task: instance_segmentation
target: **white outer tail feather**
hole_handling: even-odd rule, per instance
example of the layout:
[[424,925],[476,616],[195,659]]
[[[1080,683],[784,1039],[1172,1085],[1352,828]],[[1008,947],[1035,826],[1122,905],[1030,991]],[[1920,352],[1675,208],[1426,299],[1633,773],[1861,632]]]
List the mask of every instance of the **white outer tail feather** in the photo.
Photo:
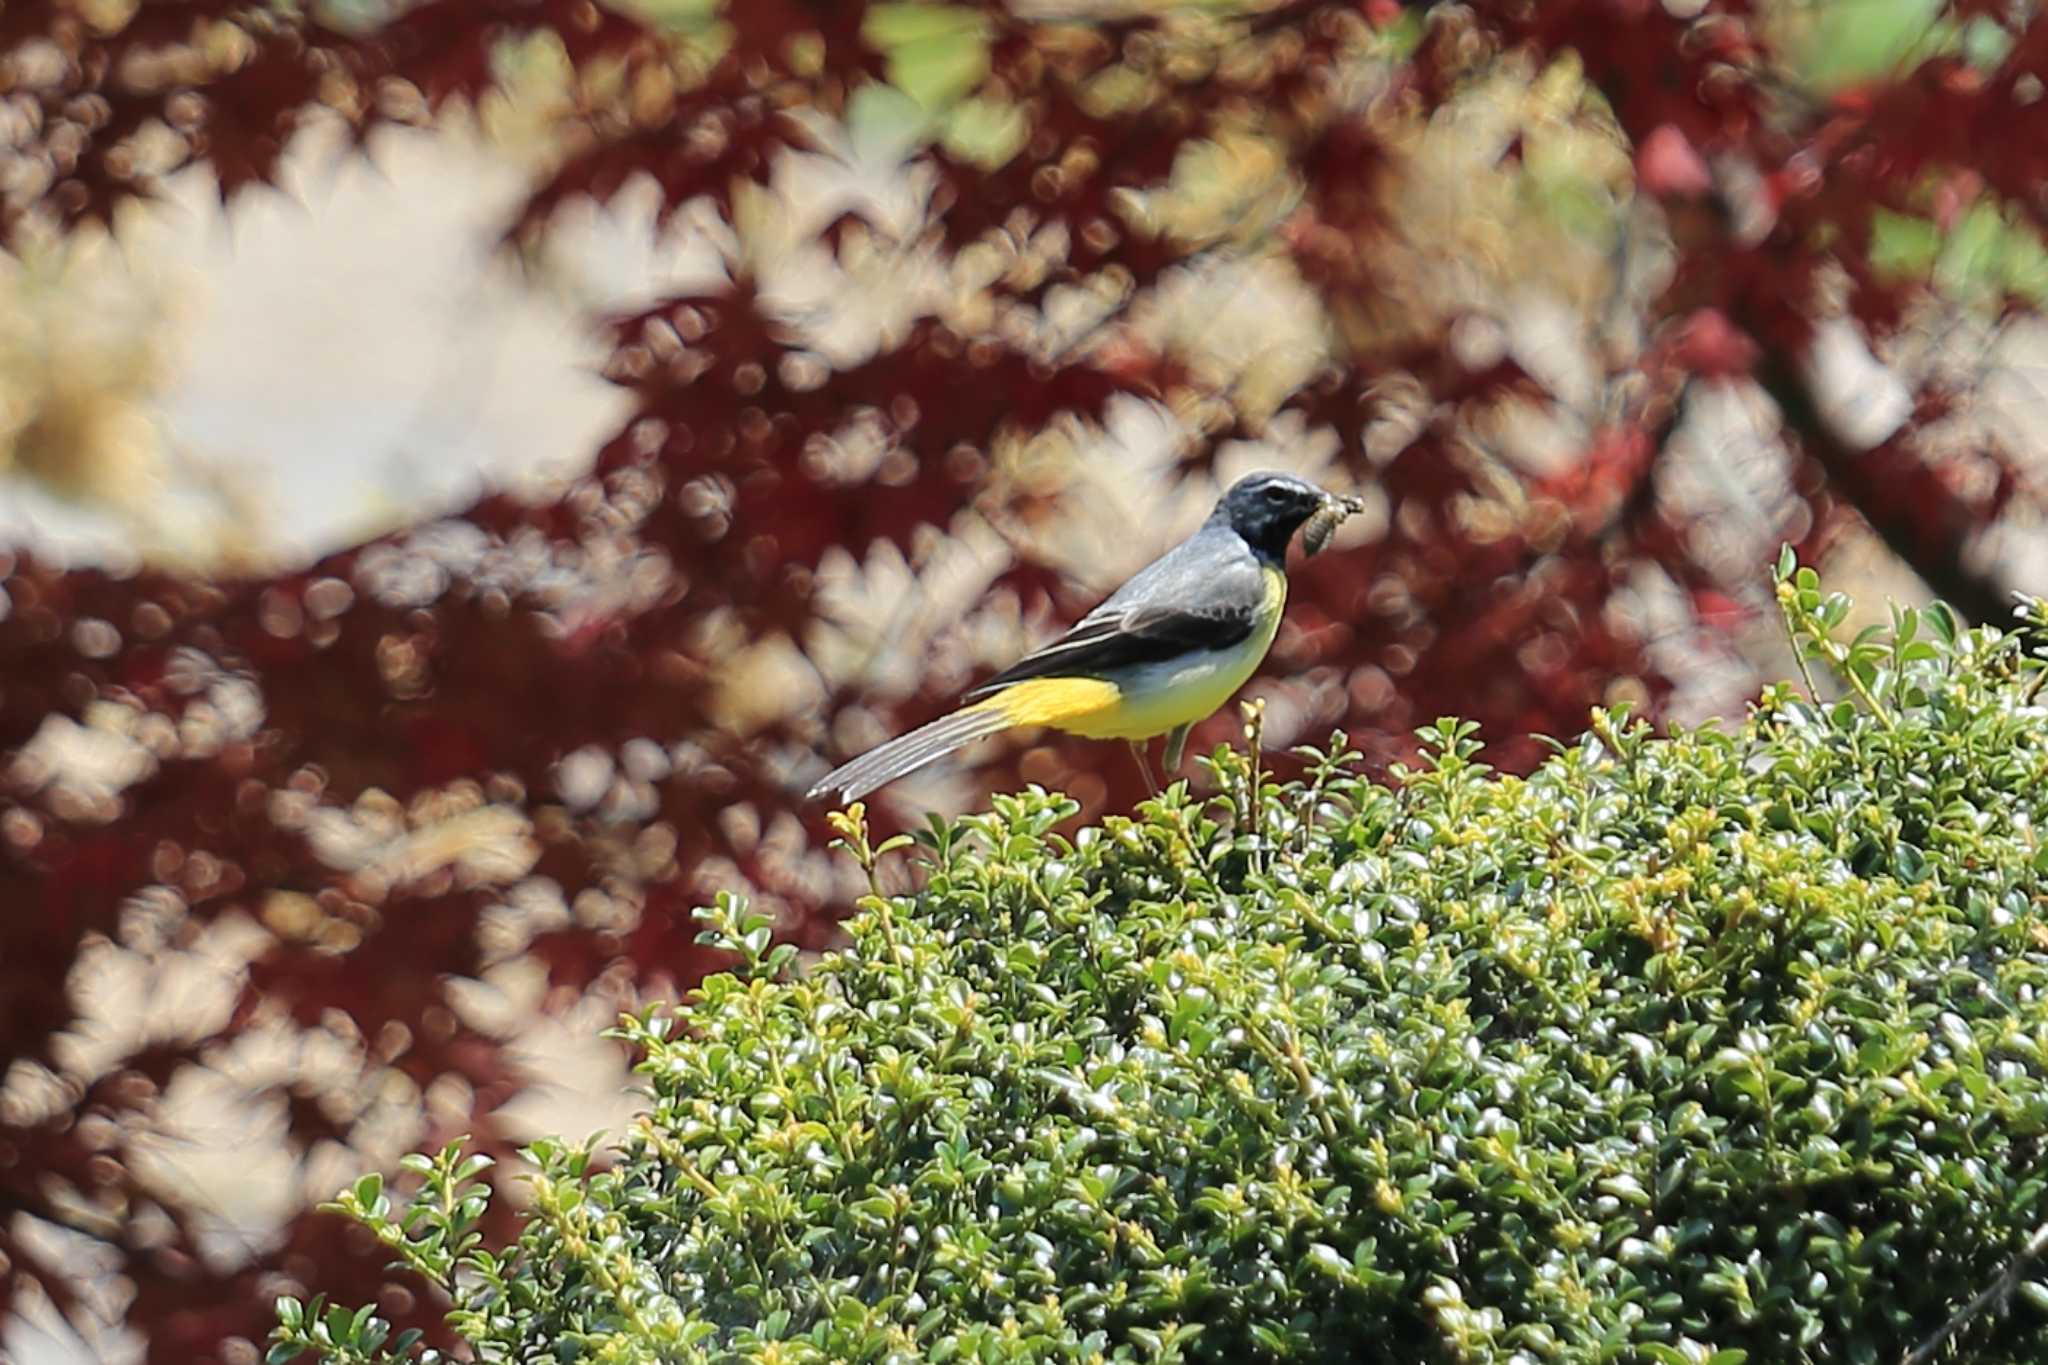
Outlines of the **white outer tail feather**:
[[826,774],[807,792],[807,799],[814,800],[836,793],[839,803],[855,801],[881,786],[980,739],[1010,728],[1011,723],[998,708],[977,704],[959,709],[884,743]]

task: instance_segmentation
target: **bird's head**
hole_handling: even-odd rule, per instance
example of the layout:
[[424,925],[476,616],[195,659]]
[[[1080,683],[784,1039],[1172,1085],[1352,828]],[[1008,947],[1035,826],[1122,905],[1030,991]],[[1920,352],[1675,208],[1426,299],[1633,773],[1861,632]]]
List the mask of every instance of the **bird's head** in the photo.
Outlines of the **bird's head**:
[[1343,502],[1338,497],[1296,476],[1279,472],[1263,471],[1247,475],[1232,485],[1217,505],[1214,517],[1227,521],[1257,553],[1274,561],[1284,561],[1289,540],[1305,521],[1327,506]]

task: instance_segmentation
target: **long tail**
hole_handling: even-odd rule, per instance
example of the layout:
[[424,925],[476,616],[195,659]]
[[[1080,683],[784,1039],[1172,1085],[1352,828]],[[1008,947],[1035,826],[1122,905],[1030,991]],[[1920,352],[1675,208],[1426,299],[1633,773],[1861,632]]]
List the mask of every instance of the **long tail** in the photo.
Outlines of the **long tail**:
[[979,739],[998,733],[1016,723],[1000,710],[983,702],[965,707],[882,744],[827,774],[808,791],[807,798],[813,800],[836,793],[840,802],[850,802],[895,779],[905,775]]

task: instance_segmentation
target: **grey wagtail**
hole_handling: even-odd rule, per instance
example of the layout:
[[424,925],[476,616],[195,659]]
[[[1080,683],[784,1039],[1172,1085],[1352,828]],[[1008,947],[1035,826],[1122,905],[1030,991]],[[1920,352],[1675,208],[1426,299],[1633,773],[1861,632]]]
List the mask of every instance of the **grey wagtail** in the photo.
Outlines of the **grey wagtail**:
[[1286,597],[1285,555],[1294,533],[1309,522],[1303,545],[1309,554],[1319,551],[1342,519],[1362,506],[1289,474],[1259,471],[1231,486],[1200,529],[1135,575],[1063,635],[966,693],[962,707],[832,770],[807,795],[852,801],[959,748],[1015,726],[1048,726],[1084,737],[1127,739],[1149,785],[1153,780],[1142,742],[1166,734],[1165,771],[1177,771],[1190,728],[1222,706],[1254,672],[1275,638]]

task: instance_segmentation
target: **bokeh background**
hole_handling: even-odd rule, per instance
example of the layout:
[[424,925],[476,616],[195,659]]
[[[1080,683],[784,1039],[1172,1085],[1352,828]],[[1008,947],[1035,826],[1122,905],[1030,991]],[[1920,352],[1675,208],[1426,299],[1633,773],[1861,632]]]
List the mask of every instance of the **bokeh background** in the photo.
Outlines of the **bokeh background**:
[[[632,1122],[627,1061],[597,1034],[620,1010],[685,989],[707,966],[687,911],[719,890],[745,891],[814,949],[855,890],[801,791],[828,765],[944,709],[958,690],[1064,625],[1203,517],[1222,483],[1254,467],[1290,468],[1367,502],[1326,554],[1298,568],[1288,622],[1257,681],[1272,764],[1340,727],[1375,766],[1409,753],[1412,728],[1451,713],[1479,720],[1492,763],[1522,770],[1604,704],[1685,726],[1737,714],[1762,680],[1791,673],[1765,570],[1788,541],[1869,613],[1938,595],[1981,622],[2048,577],[2042,515],[2048,20],[2020,0],[1545,0],[1545,4],[708,0],[253,4],[69,0],[0,10],[0,1063],[0,1359],[254,1362],[275,1295],[323,1290],[429,1327],[436,1314],[347,1228],[308,1209],[357,1173],[462,1132],[496,1155],[515,1198],[520,1141]],[[875,818],[904,828],[1025,781],[1063,787],[1095,818],[1142,795],[1123,748],[1024,733],[887,789]],[[1237,733],[1227,713],[1197,733],[1196,752]]]

